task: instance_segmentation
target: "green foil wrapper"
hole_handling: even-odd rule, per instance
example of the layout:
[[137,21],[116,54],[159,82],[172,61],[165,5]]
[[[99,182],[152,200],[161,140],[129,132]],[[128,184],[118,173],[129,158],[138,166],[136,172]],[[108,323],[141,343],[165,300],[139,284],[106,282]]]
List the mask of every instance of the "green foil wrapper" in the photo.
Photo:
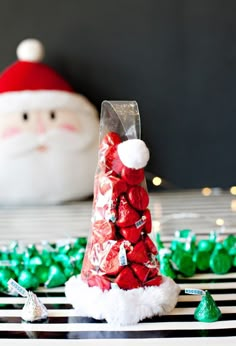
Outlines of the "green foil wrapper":
[[194,313],[194,318],[199,321],[202,322],[212,322],[216,321],[220,318],[221,314],[221,312],[219,308],[217,306],[215,302],[212,297],[208,291],[207,290],[203,296],[202,294],[202,299]]
[[216,274],[226,274],[230,269],[232,265],[232,259],[228,252],[227,251],[223,246],[222,244],[217,244],[210,258],[210,267],[212,271]]

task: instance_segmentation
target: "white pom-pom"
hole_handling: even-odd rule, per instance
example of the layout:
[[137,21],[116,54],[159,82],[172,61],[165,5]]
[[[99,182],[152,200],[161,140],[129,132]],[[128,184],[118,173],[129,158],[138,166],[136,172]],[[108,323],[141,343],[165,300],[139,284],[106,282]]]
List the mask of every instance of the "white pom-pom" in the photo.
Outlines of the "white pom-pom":
[[126,167],[130,168],[139,169],[144,167],[147,165],[150,155],[149,156],[149,151],[146,145],[142,140],[138,139],[130,139],[119,144],[117,148],[118,154],[121,161]]
[[35,62],[39,62],[43,59],[44,55],[44,48],[42,44],[39,40],[35,39],[25,39],[19,44],[16,51],[18,59],[22,61]]

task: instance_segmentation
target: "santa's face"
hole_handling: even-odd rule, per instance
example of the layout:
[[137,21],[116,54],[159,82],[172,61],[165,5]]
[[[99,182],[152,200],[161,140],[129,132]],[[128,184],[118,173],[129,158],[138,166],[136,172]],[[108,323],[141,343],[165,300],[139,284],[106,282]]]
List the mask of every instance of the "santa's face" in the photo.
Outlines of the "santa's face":
[[21,202],[28,203],[60,202],[66,200],[85,197],[92,193],[93,185],[93,178],[97,161],[98,129],[98,120],[95,116],[84,114],[79,114],[73,111],[65,109],[58,109],[54,110],[37,110],[4,114],[0,114],[0,203],[17,203]]

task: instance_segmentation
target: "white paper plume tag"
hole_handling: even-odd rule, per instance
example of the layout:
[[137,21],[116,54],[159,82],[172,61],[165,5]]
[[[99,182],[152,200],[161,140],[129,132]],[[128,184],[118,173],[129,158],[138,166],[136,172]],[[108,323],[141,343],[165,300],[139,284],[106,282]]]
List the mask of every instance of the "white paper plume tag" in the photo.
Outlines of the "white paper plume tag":
[[119,255],[119,262],[121,266],[126,266],[128,264],[127,260],[126,251],[124,247],[124,246],[123,242],[120,247],[119,253],[118,257]]
[[205,291],[200,289],[188,288],[186,288],[185,291],[185,293],[195,295],[205,295]]
[[0,260],[0,266],[10,267],[13,266],[12,261],[8,260]]
[[24,297],[28,297],[28,291],[20,285],[13,279],[11,278],[8,282],[8,286],[10,291],[12,292],[16,292],[20,295]]
[[140,228],[142,226],[146,223],[146,218],[144,215],[142,218],[135,222],[135,224],[136,228]]

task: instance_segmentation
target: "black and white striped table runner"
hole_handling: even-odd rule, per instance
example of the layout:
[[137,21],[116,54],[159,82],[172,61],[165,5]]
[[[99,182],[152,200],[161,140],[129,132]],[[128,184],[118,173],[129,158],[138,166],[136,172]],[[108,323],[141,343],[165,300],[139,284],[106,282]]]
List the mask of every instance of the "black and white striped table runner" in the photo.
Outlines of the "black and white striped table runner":
[[[25,300],[21,297],[9,297],[0,292],[0,342],[4,345],[40,345],[64,345],[69,344],[100,345],[183,345],[215,345],[236,345],[236,268],[226,275],[216,275],[210,272],[196,275],[190,278],[179,278],[178,282],[181,287],[181,291],[176,308],[169,315],[145,320],[133,326],[115,328],[102,321],[79,317],[67,302],[64,293],[64,286],[52,289],[40,288],[36,293],[49,310],[49,319],[44,323],[24,323],[21,319],[21,311]],[[199,238],[207,237],[217,218],[222,218],[225,222],[224,236],[231,233],[235,234],[235,211],[232,207],[233,196],[225,193],[216,196],[204,197],[198,192],[193,191],[185,193],[164,193],[156,195],[151,195],[150,206],[154,222],[154,231],[160,231],[164,242],[168,246],[173,236],[174,230],[187,226],[195,232]],[[55,240],[66,235],[72,237],[88,234],[91,212],[91,202],[78,202],[80,203],[63,206],[18,209],[10,208],[0,209],[1,244],[10,240],[17,239],[26,242],[36,242],[43,239]],[[200,296],[187,295],[183,292],[186,287],[206,289],[211,293],[222,313],[221,319],[213,323],[202,323],[194,320],[193,314],[200,300]]]

